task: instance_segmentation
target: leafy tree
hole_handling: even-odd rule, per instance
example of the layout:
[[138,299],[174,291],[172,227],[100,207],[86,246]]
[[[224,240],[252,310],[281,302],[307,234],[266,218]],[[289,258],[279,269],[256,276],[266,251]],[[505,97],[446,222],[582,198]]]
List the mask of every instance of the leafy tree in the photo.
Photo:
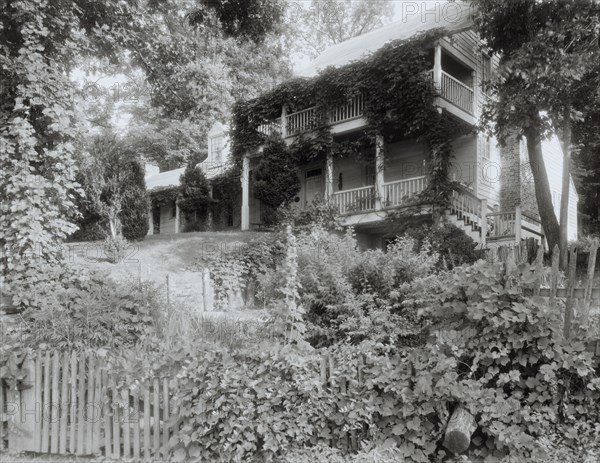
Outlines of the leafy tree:
[[189,163],[181,177],[180,184],[181,182],[177,203],[183,213],[189,217],[193,215],[194,221],[200,223],[203,229],[206,225],[209,211],[213,201],[210,195],[210,184],[201,170],[194,165]]
[[[284,141],[279,139],[271,139],[265,145],[258,164],[254,172],[254,194],[256,198],[261,200],[270,210],[270,213],[274,212],[277,208],[288,205],[293,198],[297,195],[300,190],[300,182],[296,167],[292,160],[286,145]],[[273,220],[273,217],[265,217],[267,222]]]
[[130,151],[124,148],[123,144],[112,133],[106,133],[101,136],[96,137],[92,142],[89,155],[84,159],[82,169],[84,180],[84,186],[96,213],[100,216],[108,228],[108,233],[113,241],[124,236],[130,239],[139,239],[146,235],[148,224],[148,203],[145,189],[144,172],[141,165]]
[[118,30],[119,16],[128,10],[128,3],[114,0],[99,3],[85,0],[71,1],[58,0],[54,1],[24,0],[17,2],[3,2],[0,11],[0,41],[1,45],[0,74],[0,169],[2,180],[0,184],[0,244],[9,252],[3,253],[2,274],[7,276],[8,289],[13,295],[26,291],[27,285],[35,285],[48,274],[48,266],[60,264],[63,239],[77,228],[73,222],[76,214],[74,193],[80,188],[76,182],[74,157],[77,134],[70,90],[72,86],[67,77],[79,58],[93,52],[99,55],[110,54],[114,47],[113,34],[106,32],[113,27]]
[[[598,60],[598,8],[595,0],[584,0],[574,3],[555,0],[540,2],[533,0],[518,0],[507,2],[496,0],[476,0],[475,24],[478,31],[492,52],[500,54],[500,80],[492,86],[498,95],[484,110],[484,121],[495,125],[494,131],[501,141],[515,133],[526,138],[530,162],[532,166],[537,201],[542,223],[550,249],[560,243],[563,267],[565,263],[569,171],[571,146],[571,124],[582,116],[573,109],[576,104],[572,96],[590,69]],[[553,209],[550,190],[541,148],[542,139],[557,131],[562,141],[565,155],[560,227]]]
[[594,70],[582,80],[585,84],[574,94],[575,109],[582,113],[582,118],[574,122],[573,128],[574,148],[574,164],[579,197],[580,212],[582,213],[584,233],[600,233],[600,64],[597,64]]
[[[167,18],[159,12],[152,17],[152,9],[164,4],[156,1],[108,0],[101,2],[89,0],[23,0],[3,2],[0,11],[1,52],[0,65],[0,170],[3,179],[0,185],[0,245],[9,251],[3,254],[2,273],[12,279],[10,291],[14,292],[17,280],[24,279],[33,284],[46,273],[40,263],[59,265],[63,239],[75,230],[74,219],[77,213],[74,193],[79,188],[75,180],[74,146],[79,138],[70,92],[69,74],[86,56],[102,57],[114,62],[123,56],[132,57],[134,64],[144,65],[150,83],[164,82],[163,90],[167,93],[176,80],[164,80],[154,67],[159,62],[159,70],[180,69],[179,61],[170,58],[182,47],[173,47],[183,36],[165,33],[165,23],[157,24],[157,17]],[[277,23],[280,17],[271,0],[246,0],[244,9],[236,10],[230,1],[196,3],[197,10],[204,8],[215,10],[220,22],[212,28],[218,32],[222,28],[225,34],[258,41]],[[167,2],[176,12],[182,3]],[[182,57],[189,51],[184,48],[177,56]]]
[[291,27],[290,31],[294,39],[298,51],[314,58],[330,46],[370,31],[392,21],[394,10],[394,2],[390,0],[345,0],[327,1],[313,0],[309,2],[299,2],[291,1],[288,5],[287,15]]
[[[150,2],[146,16],[147,24],[132,33],[130,64],[142,70],[147,80],[147,88],[141,93],[140,98],[126,109],[132,116],[128,137],[135,148],[164,169],[176,168],[193,161],[198,162],[205,158],[207,132],[215,120],[228,120],[230,108],[236,99],[253,97],[290,75],[291,64],[278,34],[278,28],[273,21],[273,31],[257,35],[268,22],[280,17],[281,9],[277,2],[256,1],[243,3],[239,10],[231,11],[239,2],[232,1],[210,2],[211,9],[199,3],[161,2]],[[267,15],[263,25],[244,24],[243,11]],[[241,15],[240,23],[232,28],[223,26],[223,19]],[[243,38],[232,36],[232,31],[237,28]],[[254,24],[261,21],[254,16],[250,18]]]
[[127,179],[123,186],[123,191],[122,210],[120,216],[122,227],[123,235],[126,239],[131,241],[143,239],[147,235],[149,226],[149,199],[146,191],[145,178],[145,172],[142,163],[132,157],[125,165],[125,170],[127,173]]

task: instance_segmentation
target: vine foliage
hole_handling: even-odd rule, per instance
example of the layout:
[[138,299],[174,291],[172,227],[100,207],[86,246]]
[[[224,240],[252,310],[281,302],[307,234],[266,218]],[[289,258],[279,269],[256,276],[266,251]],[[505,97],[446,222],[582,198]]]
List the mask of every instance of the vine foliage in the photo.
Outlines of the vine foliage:
[[[245,155],[255,153],[266,140],[266,135],[258,131],[258,127],[281,116],[281,109],[284,105],[289,113],[316,106],[312,132],[296,138],[289,148],[297,165],[323,158],[327,152],[334,156],[373,157],[376,135],[381,134],[387,144],[406,139],[412,139],[426,143],[429,149],[429,171],[431,180],[421,199],[430,203],[446,202],[454,186],[448,178],[448,170],[452,155],[451,142],[454,138],[471,130],[467,125],[438,110],[434,104],[436,92],[428,72],[432,67],[431,50],[437,40],[449,33],[440,28],[405,39],[390,42],[367,58],[339,67],[329,67],[313,78],[298,78],[287,81],[259,98],[236,103],[233,114],[232,153],[238,166]],[[366,127],[356,138],[343,140],[333,139],[326,115],[332,108],[345,104],[358,94],[364,95]]]

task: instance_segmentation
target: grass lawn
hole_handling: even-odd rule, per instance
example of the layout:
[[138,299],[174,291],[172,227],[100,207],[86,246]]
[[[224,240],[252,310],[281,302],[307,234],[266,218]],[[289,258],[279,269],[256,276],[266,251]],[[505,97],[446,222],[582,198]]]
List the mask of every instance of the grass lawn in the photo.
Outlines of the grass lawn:
[[164,283],[166,274],[176,274],[184,272],[191,266],[200,265],[225,253],[239,249],[241,245],[255,238],[268,237],[267,233],[253,232],[200,232],[174,235],[153,235],[139,242],[131,243],[127,249],[123,261],[115,264],[108,262],[103,242],[67,243],[65,248],[64,257],[67,263],[75,267],[84,267],[108,272],[115,280],[122,281],[141,278],[159,283]]

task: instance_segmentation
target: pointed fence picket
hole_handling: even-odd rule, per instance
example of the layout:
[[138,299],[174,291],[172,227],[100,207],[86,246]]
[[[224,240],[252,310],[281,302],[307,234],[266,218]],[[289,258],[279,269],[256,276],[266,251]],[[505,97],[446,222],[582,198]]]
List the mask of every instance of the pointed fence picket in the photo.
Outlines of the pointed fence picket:
[[[23,364],[29,375],[22,390],[9,389],[4,381],[0,381],[0,449],[17,452],[26,451],[55,454],[102,455],[111,460],[138,458],[162,460],[166,457],[164,447],[172,436],[174,427],[169,420],[172,413],[168,407],[174,403],[173,391],[168,378],[153,378],[125,391],[117,389],[116,379],[103,359],[81,352],[52,352],[46,351],[27,358]],[[154,436],[151,445],[150,432]]]
[[[578,269],[578,250],[574,247],[568,254],[568,260],[567,269],[562,279],[566,279],[566,283],[560,287],[561,273],[559,269],[559,246],[554,246],[549,272],[544,271],[543,256],[543,250],[541,246],[535,245],[526,240],[515,246],[506,246],[490,249],[487,255],[488,260],[502,262],[507,270],[525,262],[535,262],[535,270],[538,277],[533,287],[524,289],[523,294],[527,296],[531,295],[548,298],[548,302],[551,307],[558,307],[558,301],[564,304],[564,320],[563,333],[566,338],[572,337],[572,325],[575,320],[583,326],[587,325],[592,311],[600,314],[600,289],[597,285],[595,272],[599,243],[598,238],[592,243],[587,259],[587,266]],[[600,357],[600,338],[588,343],[587,348],[596,357]]]

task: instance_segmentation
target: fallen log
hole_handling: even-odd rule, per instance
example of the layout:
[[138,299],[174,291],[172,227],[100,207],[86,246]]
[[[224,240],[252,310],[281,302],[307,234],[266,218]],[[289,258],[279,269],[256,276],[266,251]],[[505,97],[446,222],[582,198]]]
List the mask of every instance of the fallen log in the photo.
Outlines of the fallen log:
[[444,446],[449,450],[456,454],[464,453],[470,446],[471,437],[477,426],[473,415],[463,407],[459,405],[454,410],[448,422],[446,429],[444,441]]

